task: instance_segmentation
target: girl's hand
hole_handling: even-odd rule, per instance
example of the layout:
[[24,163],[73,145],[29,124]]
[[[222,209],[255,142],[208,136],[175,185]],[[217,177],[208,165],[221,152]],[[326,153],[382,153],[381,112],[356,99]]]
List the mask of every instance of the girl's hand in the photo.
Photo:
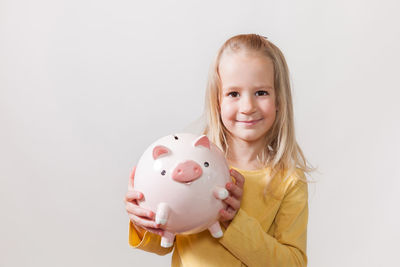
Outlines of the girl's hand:
[[230,194],[224,201],[227,205],[226,209],[220,209],[220,221],[226,229],[235,216],[240,207],[243,191],[244,181],[244,177],[237,171],[233,169],[230,169],[230,173],[235,179],[235,183],[231,182],[226,184],[226,188]]
[[162,235],[164,231],[158,227],[161,225],[155,223],[155,214],[151,211],[143,208],[139,206],[137,201],[144,197],[142,193],[137,191],[133,190],[134,178],[136,167],[134,167],[131,173],[128,186],[128,191],[125,196],[125,201],[124,199],[126,210],[131,221],[137,229],[139,227],[155,234]]

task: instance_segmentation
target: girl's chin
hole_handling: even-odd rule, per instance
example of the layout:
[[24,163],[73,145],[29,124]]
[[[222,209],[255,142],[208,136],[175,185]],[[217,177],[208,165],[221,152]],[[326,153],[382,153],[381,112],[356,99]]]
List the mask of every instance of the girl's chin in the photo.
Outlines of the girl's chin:
[[256,142],[263,138],[264,136],[265,135],[254,133],[238,133],[233,135],[235,136],[235,137],[242,140],[242,141],[251,142]]

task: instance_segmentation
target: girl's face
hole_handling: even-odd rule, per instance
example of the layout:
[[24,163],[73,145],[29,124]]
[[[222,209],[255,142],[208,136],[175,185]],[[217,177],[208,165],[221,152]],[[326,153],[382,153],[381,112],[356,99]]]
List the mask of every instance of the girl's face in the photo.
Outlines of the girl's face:
[[225,54],[221,59],[219,67],[219,72],[222,83],[222,90],[220,100],[220,113],[223,124],[234,138],[238,138],[248,142],[253,142],[261,140],[271,128],[276,118],[276,111],[274,81],[274,67],[271,59],[265,56],[260,56],[239,52],[240,53]]

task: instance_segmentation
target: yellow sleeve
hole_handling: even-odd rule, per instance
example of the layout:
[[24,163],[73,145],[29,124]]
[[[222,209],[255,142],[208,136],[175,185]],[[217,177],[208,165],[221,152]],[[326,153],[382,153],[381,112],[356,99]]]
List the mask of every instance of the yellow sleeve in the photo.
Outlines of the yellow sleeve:
[[248,266],[307,266],[307,260],[306,252],[307,234],[308,210],[308,193],[307,182],[298,181],[285,195],[274,221],[275,229],[273,236],[269,235],[261,226],[259,222],[244,211],[240,209],[220,240],[220,243],[245,264]]
[[[173,246],[169,248],[164,248],[160,246],[161,238],[159,235],[151,233],[147,231],[143,231],[143,233],[138,233],[137,229],[136,229],[131,221],[129,223],[129,243],[132,247],[160,255],[164,255],[169,253],[173,250]],[[140,237],[143,236],[143,238]]]

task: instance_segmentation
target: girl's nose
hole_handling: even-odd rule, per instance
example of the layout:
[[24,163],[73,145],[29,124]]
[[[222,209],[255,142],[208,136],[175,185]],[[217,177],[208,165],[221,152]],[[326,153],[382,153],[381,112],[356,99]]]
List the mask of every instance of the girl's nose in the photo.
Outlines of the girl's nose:
[[251,97],[253,96],[243,96],[241,99],[240,111],[245,114],[250,114],[254,112],[256,108],[256,106],[253,98]]

